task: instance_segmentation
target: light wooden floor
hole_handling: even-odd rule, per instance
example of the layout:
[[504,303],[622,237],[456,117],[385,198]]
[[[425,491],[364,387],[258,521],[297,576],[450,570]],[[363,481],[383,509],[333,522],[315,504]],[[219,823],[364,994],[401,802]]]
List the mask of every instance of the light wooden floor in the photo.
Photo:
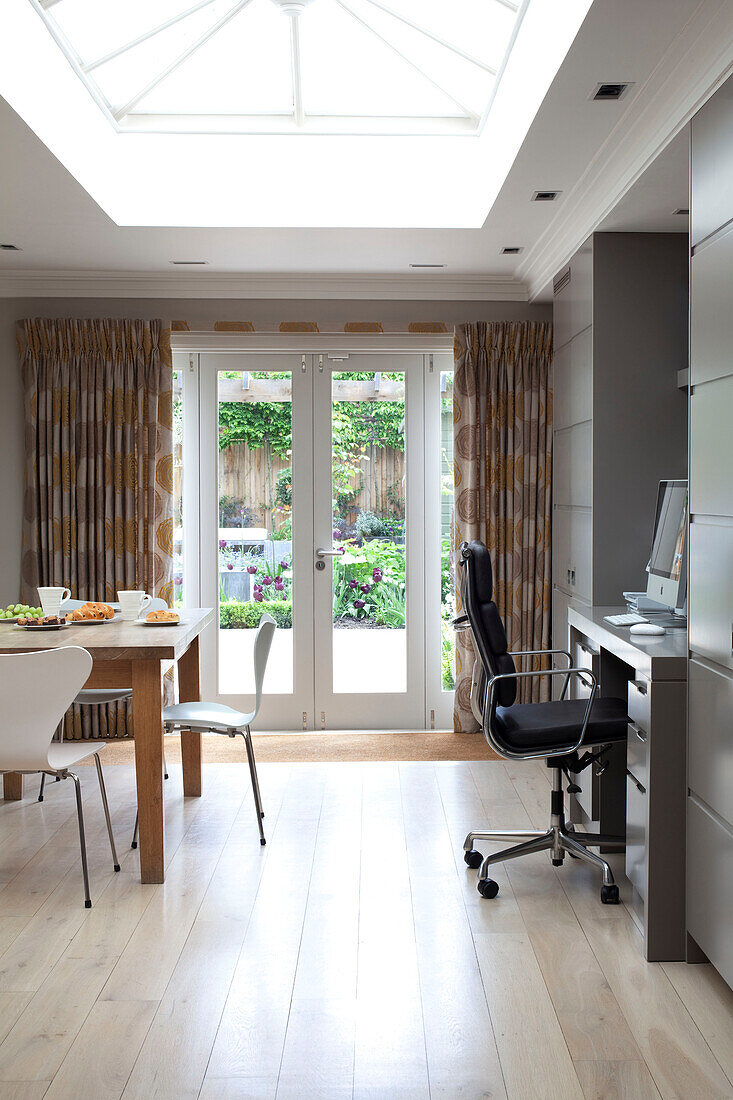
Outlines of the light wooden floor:
[[182,800],[179,773],[166,784],[168,877],[165,886],[140,886],[136,854],[127,847],[135,811],[132,769],[110,766],[107,773],[123,871],[112,874],[94,774],[83,769],[94,909],[83,909],[72,784],[48,785],[46,802],[0,803],[0,1100],[149,1098],[357,1100],[504,1097],[520,1100],[675,1097],[692,1100],[733,1096],[733,995],[709,966],[645,964],[626,908],[600,906],[597,876],[573,860],[556,872],[543,854],[510,864],[497,872],[502,891],[495,901],[482,901],[462,860],[462,839],[469,827],[547,825],[549,780],[540,764],[466,763],[264,764],[261,769],[268,846],[260,850],[245,765],[208,765],[203,799]]

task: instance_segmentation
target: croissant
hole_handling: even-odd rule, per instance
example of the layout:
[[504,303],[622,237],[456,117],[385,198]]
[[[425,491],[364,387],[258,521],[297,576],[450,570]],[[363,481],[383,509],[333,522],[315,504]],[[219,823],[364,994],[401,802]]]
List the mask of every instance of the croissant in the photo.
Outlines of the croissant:
[[69,613],[66,617],[68,622],[76,622],[80,621],[112,619],[114,616],[114,610],[107,604],[96,602],[87,602],[77,609]]
[[180,620],[178,613],[167,609],[150,611],[146,617],[147,621],[152,623],[159,622],[179,622]]

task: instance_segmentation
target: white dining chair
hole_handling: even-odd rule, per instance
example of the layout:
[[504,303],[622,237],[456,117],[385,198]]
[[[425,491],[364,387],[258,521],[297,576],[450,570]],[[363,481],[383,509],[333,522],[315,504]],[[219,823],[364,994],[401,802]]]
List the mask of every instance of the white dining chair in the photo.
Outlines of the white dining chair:
[[[79,705],[96,706],[129,700],[132,696],[132,687],[115,688],[82,689],[72,702]],[[60,614],[64,615],[83,606],[87,601],[68,599],[61,604]],[[155,597],[148,610],[164,610],[169,607],[164,599]],[[41,778],[37,802],[44,802],[45,781],[46,777],[45,772]],[[55,735],[57,741],[62,739],[62,727],[60,726]],[[164,778],[168,778],[164,759]]]
[[57,649],[0,656],[0,680],[3,703],[0,713],[0,772],[41,773],[62,780],[70,778],[74,781],[86,908],[91,905],[80,779],[70,768],[94,755],[115,872],[120,870],[116,851],[99,752],[105,743],[77,741],[59,743],[54,741],[54,734],[67,710],[90,675],[93,662],[90,654],[81,647],[71,646]]
[[[261,702],[263,682],[276,625],[275,620],[265,613],[260,620],[255,636],[254,650],[255,703],[253,712],[243,713],[223,704],[202,702],[185,702],[166,707],[163,713],[164,733],[169,734],[185,730],[226,735],[231,738],[242,735],[246,748],[261,844],[266,844],[262,822],[264,816],[251,734],[251,725],[257,717]],[[136,818],[131,846],[137,848],[138,816]]]

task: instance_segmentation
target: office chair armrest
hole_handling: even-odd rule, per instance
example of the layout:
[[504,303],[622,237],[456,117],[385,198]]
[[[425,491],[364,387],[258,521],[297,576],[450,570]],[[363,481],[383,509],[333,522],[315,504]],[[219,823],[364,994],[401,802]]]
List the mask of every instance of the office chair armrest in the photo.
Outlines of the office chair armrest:
[[469,622],[468,615],[464,614],[454,619],[451,624],[454,631],[458,632],[472,629]]
[[547,649],[523,651],[510,651],[509,655],[513,657],[534,656],[547,656],[560,654],[567,658],[568,664],[568,668],[561,671],[568,672],[572,663],[572,655],[565,649]]
[[[576,751],[582,744],[584,739],[597,691],[597,677],[590,669],[579,667],[572,667],[567,669],[557,669],[535,670],[497,674],[489,679],[484,702],[482,727],[485,739],[493,749],[506,758],[527,759],[565,755]],[[488,716],[494,709],[495,685],[502,680],[526,678],[532,676],[559,676],[570,678],[571,674],[577,676],[583,684],[591,689],[583,720],[579,738],[575,744],[563,747],[551,752],[546,749],[531,753],[510,751],[495,741]]]

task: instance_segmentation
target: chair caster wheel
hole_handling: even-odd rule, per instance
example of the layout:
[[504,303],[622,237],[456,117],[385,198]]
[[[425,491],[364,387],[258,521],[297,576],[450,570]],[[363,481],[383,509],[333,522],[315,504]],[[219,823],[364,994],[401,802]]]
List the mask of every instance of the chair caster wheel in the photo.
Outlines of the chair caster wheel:
[[498,895],[499,889],[498,883],[490,879],[479,880],[477,888],[482,897],[489,899],[493,899]]
[[479,868],[483,861],[483,857],[481,853],[473,849],[464,852],[464,861],[468,867],[475,869]]
[[263,837],[260,841],[261,846],[265,846],[266,845],[266,841]]
[[619,904],[620,900],[618,885],[615,884],[611,885],[603,885],[601,888],[601,901],[605,904]]
[[131,844],[131,848],[133,849],[137,849],[138,845],[138,843],[137,841],[133,841]]

